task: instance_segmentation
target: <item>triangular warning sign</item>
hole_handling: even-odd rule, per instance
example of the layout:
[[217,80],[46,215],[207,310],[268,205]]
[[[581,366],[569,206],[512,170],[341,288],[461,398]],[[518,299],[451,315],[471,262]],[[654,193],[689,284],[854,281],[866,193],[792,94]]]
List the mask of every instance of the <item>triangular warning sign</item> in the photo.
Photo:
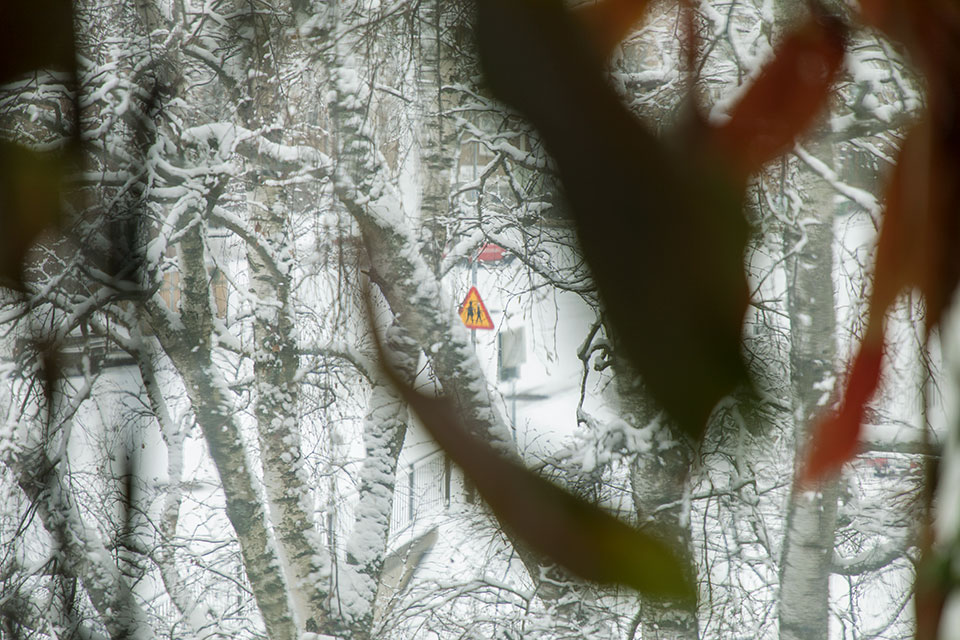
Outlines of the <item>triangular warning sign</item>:
[[485,306],[476,287],[471,287],[466,297],[460,306],[459,314],[466,327],[472,329],[493,329],[494,326]]

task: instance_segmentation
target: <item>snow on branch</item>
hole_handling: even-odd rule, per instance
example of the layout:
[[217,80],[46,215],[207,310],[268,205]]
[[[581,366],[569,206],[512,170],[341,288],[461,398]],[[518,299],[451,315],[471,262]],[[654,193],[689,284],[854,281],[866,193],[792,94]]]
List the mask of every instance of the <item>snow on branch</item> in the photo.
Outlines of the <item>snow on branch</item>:
[[799,143],[794,149],[794,154],[812,170],[830,185],[835,191],[854,202],[866,211],[875,219],[879,216],[880,206],[875,196],[867,191],[844,183],[834,171],[823,162],[806,151]]

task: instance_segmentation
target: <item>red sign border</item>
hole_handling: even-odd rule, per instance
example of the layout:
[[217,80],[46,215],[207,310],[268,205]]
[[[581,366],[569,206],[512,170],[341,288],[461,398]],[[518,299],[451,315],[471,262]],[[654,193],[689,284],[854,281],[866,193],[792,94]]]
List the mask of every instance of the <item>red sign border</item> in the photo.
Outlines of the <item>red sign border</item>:
[[[491,316],[486,307],[482,299],[476,286],[472,286],[458,308],[458,316],[460,316],[461,320],[468,329],[474,330],[478,329],[483,330],[492,330],[495,328]],[[481,310],[486,317],[488,325],[486,326],[479,326],[473,327],[466,324],[466,322],[460,314],[464,306],[469,300],[472,294],[475,294]]]

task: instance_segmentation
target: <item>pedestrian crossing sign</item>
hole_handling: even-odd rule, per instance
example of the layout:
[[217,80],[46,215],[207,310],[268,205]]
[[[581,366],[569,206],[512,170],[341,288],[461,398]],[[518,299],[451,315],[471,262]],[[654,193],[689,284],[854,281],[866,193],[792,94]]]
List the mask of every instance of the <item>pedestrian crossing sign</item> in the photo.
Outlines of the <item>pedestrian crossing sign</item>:
[[466,327],[472,329],[493,329],[494,326],[476,287],[473,286],[460,306],[459,313],[461,319]]

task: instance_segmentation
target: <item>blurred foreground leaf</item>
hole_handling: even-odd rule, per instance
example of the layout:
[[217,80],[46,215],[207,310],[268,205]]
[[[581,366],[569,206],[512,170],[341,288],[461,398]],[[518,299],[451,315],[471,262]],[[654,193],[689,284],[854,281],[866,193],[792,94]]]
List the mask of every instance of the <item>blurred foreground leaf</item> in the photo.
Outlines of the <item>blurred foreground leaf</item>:
[[788,38],[769,69],[749,92],[726,126],[716,130],[692,109],[684,123],[661,140],[654,136],[631,114],[607,82],[603,61],[607,36],[624,13],[619,0],[608,0],[590,14],[567,11],[559,0],[480,0],[477,33],[485,76],[494,93],[530,119],[555,161],[576,222],[579,240],[603,302],[607,323],[657,401],[686,435],[699,438],[716,403],[749,379],[741,355],[741,331],[749,297],[743,263],[748,229],[741,211],[749,172],[784,149],[808,125],[825,101],[843,55],[843,31],[837,20],[813,19]]
[[[595,506],[575,496],[528,470],[501,457],[489,445],[470,434],[463,424],[452,401],[446,398],[426,396],[407,386],[394,372],[387,370],[388,376],[429,432],[474,483],[478,491],[504,527],[514,532],[534,549],[581,578],[597,583],[626,585],[650,596],[674,599],[693,607],[696,601],[696,591],[691,579],[695,572],[687,559],[682,559],[667,545],[648,533],[637,530]],[[381,349],[380,362],[387,362]]]
[[951,576],[955,571],[951,569],[949,556],[940,556],[925,548],[925,554],[923,560],[918,566],[914,593],[916,620],[916,640],[937,640],[946,636],[939,634],[940,622],[947,599],[953,580]]
[[62,157],[32,151],[13,143],[0,141],[0,285],[16,288],[20,288],[22,281],[22,271],[25,255],[39,235],[44,231],[59,224],[61,213],[60,193],[65,161]]
[[590,4],[583,4],[574,9],[575,18],[583,27],[601,57],[609,55],[613,50],[624,38],[646,10],[650,0],[606,0]]
[[715,129],[713,136],[722,156],[736,165],[743,176],[757,171],[765,163],[790,149],[798,135],[810,126],[830,96],[834,81],[843,61],[845,28],[835,17],[818,13],[814,18],[792,30],[778,47],[775,58],[766,65],[746,93],[730,112],[728,121]]
[[33,0],[29,2],[14,0],[4,0],[0,5],[0,84],[4,84],[19,75],[41,69],[50,69],[74,73],[76,63],[74,43],[72,0]]
[[[836,443],[857,443],[861,432],[864,407],[879,386],[887,311],[904,290],[919,289],[925,300],[927,337],[938,326],[955,295],[960,278],[960,254],[956,249],[960,233],[960,40],[960,4],[952,0],[860,0],[860,5],[865,21],[903,44],[925,78],[927,93],[926,111],[904,142],[887,189],[883,221],[878,240],[874,285],[869,307],[867,329],[848,380],[840,410],[823,417],[815,427],[809,455],[800,479],[808,484],[838,473],[842,465],[856,453],[856,446],[840,446]],[[915,593],[916,638],[930,640],[938,637],[945,602],[958,581],[942,568],[957,558],[940,559],[933,545],[932,486],[927,491],[924,520],[921,524],[921,560],[918,566]],[[838,450],[825,455],[832,446]]]
[[[0,285],[16,288],[22,288],[22,265],[25,254],[41,232],[59,224],[61,179],[67,164],[64,158],[32,151],[11,142],[0,141]],[[0,3],[0,86],[28,73],[42,70],[66,73],[68,89],[75,89],[76,63],[72,4],[70,0],[36,0],[29,2],[7,0]],[[79,128],[75,126],[68,152],[74,149]]]
[[846,393],[840,408],[822,419],[814,428],[811,447],[801,477],[801,483],[809,483],[813,480],[833,472],[854,456],[858,450],[860,426],[863,420],[866,403],[874,392],[881,368],[883,348],[882,341],[880,344],[870,343],[863,346],[857,356],[852,369]]
[[926,302],[926,326],[928,332],[938,326],[955,293],[960,277],[960,256],[955,248],[960,237],[960,90],[960,6],[956,2],[889,0],[866,0],[861,3],[866,20],[904,44],[928,81],[927,112],[904,140],[887,187],[883,220],[878,240],[873,289],[869,305],[867,329],[848,380],[840,410],[824,416],[815,427],[808,459],[800,479],[808,484],[834,474],[856,453],[856,446],[845,447],[843,451],[827,452],[837,442],[858,443],[865,405],[875,392],[880,380],[880,361],[884,347],[884,315],[902,292],[916,287]]

